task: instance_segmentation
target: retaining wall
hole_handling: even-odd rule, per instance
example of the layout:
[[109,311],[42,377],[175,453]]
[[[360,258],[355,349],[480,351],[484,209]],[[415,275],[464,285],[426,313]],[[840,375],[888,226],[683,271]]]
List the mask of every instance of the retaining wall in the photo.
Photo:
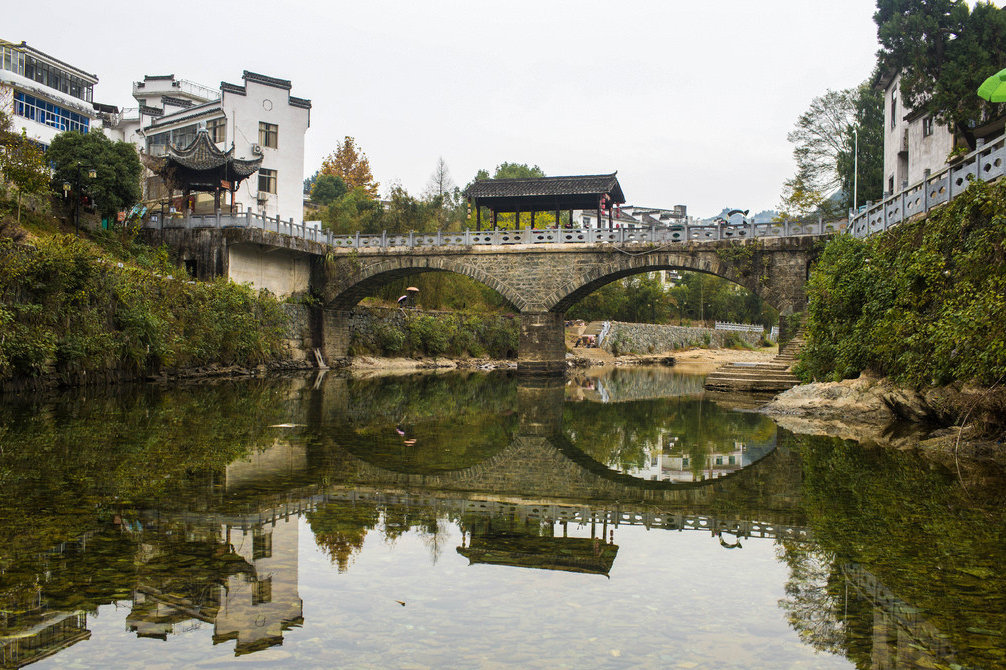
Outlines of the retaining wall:
[[761,333],[757,333],[717,330],[707,328],[635,323],[611,322],[611,330],[602,343],[601,347],[616,354],[637,353],[642,354],[657,353],[696,346],[722,347],[727,338],[733,340],[738,339],[752,346],[756,346],[761,338]]

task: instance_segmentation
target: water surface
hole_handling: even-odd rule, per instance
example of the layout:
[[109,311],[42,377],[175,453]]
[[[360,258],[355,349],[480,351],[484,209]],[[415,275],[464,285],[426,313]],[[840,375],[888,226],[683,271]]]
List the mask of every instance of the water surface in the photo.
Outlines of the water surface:
[[918,455],[789,434],[761,415],[705,399],[700,378],[660,368],[578,374],[564,383],[526,382],[506,373],[429,375],[363,380],[327,376],[238,381],[178,388],[130,387],[108,392],[80,391],[44,400],[5,402],[0,411],[0,664],[4,667],[215,667],[234,664],[268,667],[655,668],[1002,668],[1006,643],[1002,477],[986,468],[946,469]]

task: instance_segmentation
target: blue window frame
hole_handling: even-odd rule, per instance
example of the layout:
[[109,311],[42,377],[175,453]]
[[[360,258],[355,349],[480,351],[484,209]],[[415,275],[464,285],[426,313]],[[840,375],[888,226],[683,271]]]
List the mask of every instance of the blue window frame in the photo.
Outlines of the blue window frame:
[[14,104],[14,114],[63,131],[76,131],[86,134],[89,130],[90,119],[86,116],[71,111],[21,92],[16,90]]

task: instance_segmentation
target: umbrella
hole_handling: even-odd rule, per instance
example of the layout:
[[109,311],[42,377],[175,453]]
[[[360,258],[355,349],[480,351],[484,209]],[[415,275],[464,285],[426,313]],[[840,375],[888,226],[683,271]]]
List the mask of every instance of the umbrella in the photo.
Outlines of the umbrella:
[[407,287],[406,290],[409,291],[413,291],[418,292],[419,290],[418,288],[414,287]]
[[982,98],[994,103],[1002,102],[1006,102],[1006,69],[1003,69],[985,80],[978,89],[977,94]]

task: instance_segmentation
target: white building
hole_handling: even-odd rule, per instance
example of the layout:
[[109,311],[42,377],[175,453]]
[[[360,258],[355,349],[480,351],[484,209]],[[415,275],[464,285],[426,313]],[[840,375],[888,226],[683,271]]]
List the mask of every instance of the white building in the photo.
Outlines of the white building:
[[[310,123],[311,101],[290,95],[291,81],[244,71],[242,86],[221,81],[219,89],[214,89],[169,75],[144,77],[142,81],[135,82],[132,91],[139,107],[124,111],[117,128],[122,138],[132,142],[142,150],[154,156],[164,154],[168,143],[180,148],[190,144],[200,128],[206,127],[219,149],[226,151],[233,146],[235,158],[264,157],[258,174],[244,181],[234,195],[233,207],[237,212],[251,211],[272,217],[279,216],[300,223],[303,219],[304,138]],[[149,175],[146,191],[146,199],[157,200],[167,196],[159,179]]]
[[909,110],[901,99],[900,87],[901,77],[900,73],[881,75],[877,83],[884,92],[884,194],[890,195],[924,179],[930,174],[946,167],[947,157],[954,147],[956,137],[945,124],[938,123],[931,114]]
[[[630,205],[615,206],[611,214],[611,223],[613,227],[664,227],[694,223],[694,220],[687,216],[687,209],[685,205],[677,205],[670,209],[655,208]],[[609,228],[609,218],[606,210],[602,211],[599,221],[596,210],[573,210],[573,226],[583,228]]]
[[97,76],[57,59],[22,42],[18,44],[0,40],[0,108],[10,116],[15,130],[24,129],[28,137],[46,148],[57,134],[64,131],[75,130],[84,133],[101,125],[101,118],[107,113],[114,112],[116,108],[93,103],[93,87],[98,81]]

